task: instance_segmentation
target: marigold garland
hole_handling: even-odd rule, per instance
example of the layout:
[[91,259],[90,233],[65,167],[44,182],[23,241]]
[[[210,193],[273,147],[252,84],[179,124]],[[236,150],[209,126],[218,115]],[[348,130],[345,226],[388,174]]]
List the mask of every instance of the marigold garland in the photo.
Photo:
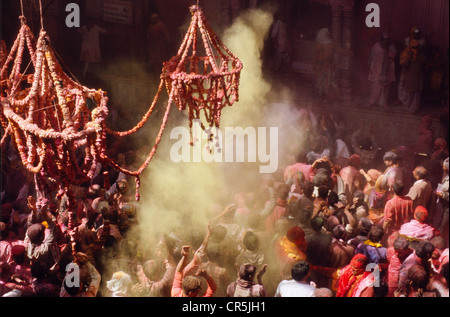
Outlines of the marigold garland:
[[[76,224],[73,207],[76,201],[70,187],[92,180],[99,164],[110,167],[136,178],[136,199],[139,200],[140,176],[152,160],[161,141],[173,103],[182,111],[187,109],[192,136],[193,120],[205,117],[207,125],[219,127],[222,109],[238,101],[238,92],[240,73],[243,66],[239,59],[226,48],[210,27],[201,9],[197,6],[191,6],[192,21],[177,55],[163,64],[161,79],[157,92],[147,112],[139,123],[128,131],[114,131],[106,126],[105,120],[108,116],[108,98],[106,92],[85,87],[75,81],[64,72],[55,55],[46,32],[42,27],[37,42],[22,15],[19,33],[8,55],[5,42],[1,43],[0,67],[1,93],[1,113],[0,122],[4,133],[0,142],[4,144],[9,134],[25,168],[35,175],[35,184],[37,192],[37,204],[43,206],[55,191],[58,197],[64,194],[68,196],[69,227],[73,228]],[[160,128],[150,153],[137,171],[131,171],[124,168],[106,154],[106,140],[108,136],[123,137],[134,134],[146,124],[152,114],[165,87],[169,97]],[[84,159],[82,163],[78,163],[76,152],[78,148],[84,148]],[[23,70],[24,53],[27,48],[30,58],[28,66]],[[88,99],[94,100],[96,106],[91,112],[86,103]],[[207,56],[199,56],[198,43],[203,44],[203,49]],[[33,74],[27,74],[28,67],[34,68]]]

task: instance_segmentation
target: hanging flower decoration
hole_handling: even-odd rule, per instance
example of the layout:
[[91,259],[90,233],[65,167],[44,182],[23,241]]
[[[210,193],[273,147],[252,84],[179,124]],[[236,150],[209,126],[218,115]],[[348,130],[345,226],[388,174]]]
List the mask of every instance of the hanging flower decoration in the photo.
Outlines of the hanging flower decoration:
[[[139,184],[139,176],[150,163],[156,152],[168,120],[172,104],[175,103],[179,110],[183,111],[187,109],[191,134],[191,144],[193,143],[192,132],[194,119],[206,119],[207,125],[219,128],[222,109],[226,106],[231,106],[240,99],[238,94],[240,74],[244,64],[220,41],[209,25],[203,12],[198,5],[190,8],[192,18],[190,26],[178,51],[177,55],[173,57],[163,65],[160,83],[156,94],[150,107],[139,123],[128,131],[119,132],[106,128],[106,132],[117,137],[124,137],[135,133],[144,126],[152,114],[165,86],[169,97],[160,129],[155,140],[154,145],[141,167],[136,171],[130,171],[120,166],[110,158],[104,157],[108,164],[127,175],[136,177],[137,188]],[[202,129],[207,128],[202,122]],[[200,56],[201,52],[205,56]]]
[[[209,127],[220,127],[221,112],[224,107],[233,105],[239,98],[239,80],[243,64],[221,41],[212,30],[204,14],[198,5],[190,6],[192,17],[189,29],[177,54],[164,64],[161,77],[165,83],[168,93],[173,95],[173,100],[180,111],[188,109],[189,123],[191,130],[191,143],[192,141],[192,127],[194,119],[201,121],[203,130],[205,127],[204,120]],[[202,47],[198,48],[201,43]]]
[[[168,121],[172,104],[175,103],[180,111],[188,110],[189,122],[192,136],[192,123],[194,119],[201,119],[202,114],[209,126],[219,127],[222,109],[238,101],[239,78],[243,65],[222,43],[209,26],[203,13],[198,6],[191,6],[192,22],[177,55],[164,64],[158,90],[147,112],[139,123],[128,131],[114,131],[107,127],[105,121],[108,115],[108,98],[106,92],[88,88],[75,81],[64,72],[50,44],[50,40],[43,26],[36,41],[24,18],[20,17],[22,23],[19,33],[9,53],[2,45],[1,72],[1,124],[4,134],[1,139],[2,145],[9,134],[25,168],[35,176],[35,185],[38,197],[37,204],[44,206],[51,195],[57,192],[58,197],[65,193],[68,197],[69,227],[73,228],[76,222],[75,214],[72,210],[75,203],[71,187],[92,180],[99,164],[110,167],[136,178],[136,200],[139,200],[140,176],[154,157]],[[138,170],[132,172],[121,166],[112,158],[108,157],[106,140],[108,136],[121,137],[132,135],[142,128],[149,119],[153,112],[165,87],[169,97],[160,128],[151,151]],[[24,54],[27,48],[30,60],[27,67],[23,71]],[[30,67],[34,68],[34,72],[26,72]],[[199,43],[203,45],[200,50]]]
[[[43,206],[54,191],[64,191],[69,198],[74,196],[70,193],[71,185],[80,185],[92,178],[106,146],[106,136],[103,130],[104,121],[108,114],[106,93],[101,90],[89,89],[76,82],[64,73],[52,49],[46,32],[42,29],[37,42],[27,25],[23,22],[19,34],[1,70],[2,86],[2,118],[1,123],[5,134],[2,138],[3,144],[6,134],[9,134],[25,168],[35,175],[35,184],[38,197],[38,205]],[[29,74],[21,69],[24,58],[25,42],[35,71]],[[84,161],[79,163],[76,151],[85,151]],[[89,99],[94,100],[97,105],[91,112],[87,103]],[[76,203],[69,200],[69,209]],[[8,68],[12,62],[13,66],[8,75]]]

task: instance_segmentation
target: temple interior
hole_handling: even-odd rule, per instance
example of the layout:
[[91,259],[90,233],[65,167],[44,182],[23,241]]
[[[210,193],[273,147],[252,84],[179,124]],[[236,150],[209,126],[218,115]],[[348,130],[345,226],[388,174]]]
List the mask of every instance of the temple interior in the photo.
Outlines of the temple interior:
[[[446,214],[446,226],[439,232],[443,244],[435,247],[446,257],[448,274],[449,13],[449,0],[52,0],[1,0],[1,19],[2,177],[2,270],[7,256],[7,240],[24,241],[34,209],[50,208],[59,227],[57,267],[74,262],[83,267],[90,261],[101,276],[95,291],[96,296],[123,296],[122,276],[131,276],[127,296],[170,296],[170,285],[158,293],[149,286],[151,275],[166,281],[165,262],[158,258],[163,244],[175,265],[182,260],[183,244],[192,245],[190,257],[200,247],[212,221],[235,235],[238,225],[257,232],[267,265],[265,296],[280,296],[279,283],[291,275],[273,256],[272,242],[293,232],[279,219],[289,219],[289,207],[284,206],[284,215],[273,216],[279,205],[267,213],[271,184],[277,188],[277,200],[285,184],[290,198],[295,196],[295,186],[314,179],[319,166],[327,165],[334,175],[340,173],[361,150],[368,139],[373,153],[369,163],[359,161],[357,170],[386,172],[386,153],[396,153],[403,171],[404,195],[414,185],[418,165],[426,167],[433,191],[427,206],[430,217],[427,224],[441,229]],[[43,48],[44,67],[51,72],[55,92],[47,107],[42,107],[32,114],[36,104],[23,105],[20,100],[34,88],[36,61]],[[37,42],[26,42],[25,53],[19,63],[8,55],[18,42],[25,23]],[[198,54],[204,54],[205,59],[196,59],[196,43],[191,49],[194,11],[197,4],[210,26],[198,25]],[[387,248],[393,244],[383,223],[388,214],[369,205],[368,217],[386,230],[380,245]],[[310,278],[318,288],[329,288],[335,297],[341,292],[323,272],[314,271]],[[194,70],[203,72],[202,83],[189,81],[175,92],[175,72],[194,75]],[[61,96],[72,89],[81,102],[85,117],[66,104]],[[234,282],[237,250],[227,251],[223,264]],[[439,198],[436,193],[447,174],[447,201],[438,213]],[[65,271],[60,268],[52,277],[59,297]],[[25,286],[19,290],[23,296],[52,296]],[[73,133],[82,134],[95,129],[97,140],[87,133],[86,143],[79,145]],[[11,253],[29,249],[26,243],[8,242]],[[38,136],[32,136],[27,122],[38,126],[45,123]],[[361,173],[360,192],[369,186],[368,174]],[[217,128],[216,134],[206,135],[205,122]],[[105,220],[115,229],[102,236]],[[354,187],[342,203],[351,205]],[[218,287],[216,296],[226,296],[228,289]],[[45,92],[46,74],[43,70],[41,98]],[[181,62],[173,74],[168,71],[173,62]],[[186,55],[194,55],[191,64],[182,64]],[[202,292],[208,294],[210,284],[202,281]],[[346,146],[347,154],[339,153],[339,141]],[[40,47],[40,30],[45,30],[46,38]],[[413,62],[404,62],[411,48]],[[208,52],[225,48],[226,55]],[[211,79],[226,73],[224,82]],[[2,283],[1,296],[15,287],[6,289]],[[200,99],[210,99],[204,110]],[[324,231],[330,217],[324,213]],[[29,116],[16,105],[28,107]],[[236,75],[237,61],[244,67]],[[96,105],[103,109],[100,115],[93,110]],[[58,66],[53,71],[49,55]],[[56,118],[59,130],[49,123]],[[157,257],[155,268],[147,263]],[[405,64],[416,63],[413,72]],[[310,256],[306,247],[298,253]],[[172,101],[178,108],[168,112]],[[109,199],[95,200],[100,193]],[[447,157],[447,172],[441,172]],[[435,258],[435,273],[441,275]],[[50,169],[56,169],[56,175],[50,177]],[[226,127],[235,135],[228,138]],[[314,267],[331,266],[317,262]],[[36,55],[29,50],[36,44]],[[39,155],[48,155],[39,163]]]

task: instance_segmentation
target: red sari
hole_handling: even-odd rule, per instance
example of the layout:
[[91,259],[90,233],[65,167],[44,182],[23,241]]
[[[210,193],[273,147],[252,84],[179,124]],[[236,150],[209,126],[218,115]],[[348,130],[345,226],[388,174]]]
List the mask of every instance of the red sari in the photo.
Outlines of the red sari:
[[356,254],[353,258],[349,265],[345,266],[339,274],[338,281],[338,289],[335,297],[356,297],[356,294],[360,293],[359,287],[368,277],[371,273],[370,271],[366,271],[365,269],[368,263],[368,259],[362,254]]

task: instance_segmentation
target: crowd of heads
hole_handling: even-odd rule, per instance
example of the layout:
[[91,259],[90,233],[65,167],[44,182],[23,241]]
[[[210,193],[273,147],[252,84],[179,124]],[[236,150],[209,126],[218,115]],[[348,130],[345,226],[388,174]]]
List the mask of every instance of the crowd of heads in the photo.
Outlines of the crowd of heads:
[[[66,194],[55,194],[45,207],[36,207],[34,189],[29,177],[18,162],[18,156],[3,156],[3,165],[1,241],[1,296],[174,296],[175,279],[180,278],[180,296],[246,296],[283,296],[283,281],[291,280],[314,288],[300,296],[328,297],[333,296],[424,296],[430,292],[442,296],[442,290],[429,289],[439,276],[445,282],[448,277],[448,228],[448,160],[431,153],[429,162],[421,162],[408,171],[397,150],[386,151],[361,169],[361,155],[355,153],[364,146],[355,144],[348,138],[350,156],[337,158],[333,154],[335,137],[319,129],[314,132],[328,141],[319,148],[305,145],[295,163],[284,166],[271,179],[261,176],[261,189],[251,188],[229,197],[221,212],[209,212],[208,228],[199,226],[160,233],[158,219],[154,219],[153,228],[139,225],[142,206],[131,197],[130,182],[125,175],[102,168],[94,182],[73,188],[77,203],[75,211],[77,222],[74,229],[70,229]],[[380,284],[375,288],[372,280],[364,290],[354,291],[351,276],[360,276],[362,281],[369,279],[366,268],[374,263],[381,273]],[[394,199],[411,200],[407,214],[394,229],[391,212]],[[392,282],[392,269],[394,261],[406,261],[414,264],[405,272],[397,272],[397,282]],[[430,172],[435,164],[440,164],[438,183],[430,184]],[[428,184],[417,196],[411,194],[417,183]],[[441,191],[447,180],[447,206],[442,195],[434,194]],[[418,200],[430,187],[432,192],[424,203]],[[390,288],[397,283],[403,285],[390,292]],[[12,165],[17,173],[6,173]],[[193,252],[184,253],[188,245]],[[190,217],[196,217],[194,209]]]

